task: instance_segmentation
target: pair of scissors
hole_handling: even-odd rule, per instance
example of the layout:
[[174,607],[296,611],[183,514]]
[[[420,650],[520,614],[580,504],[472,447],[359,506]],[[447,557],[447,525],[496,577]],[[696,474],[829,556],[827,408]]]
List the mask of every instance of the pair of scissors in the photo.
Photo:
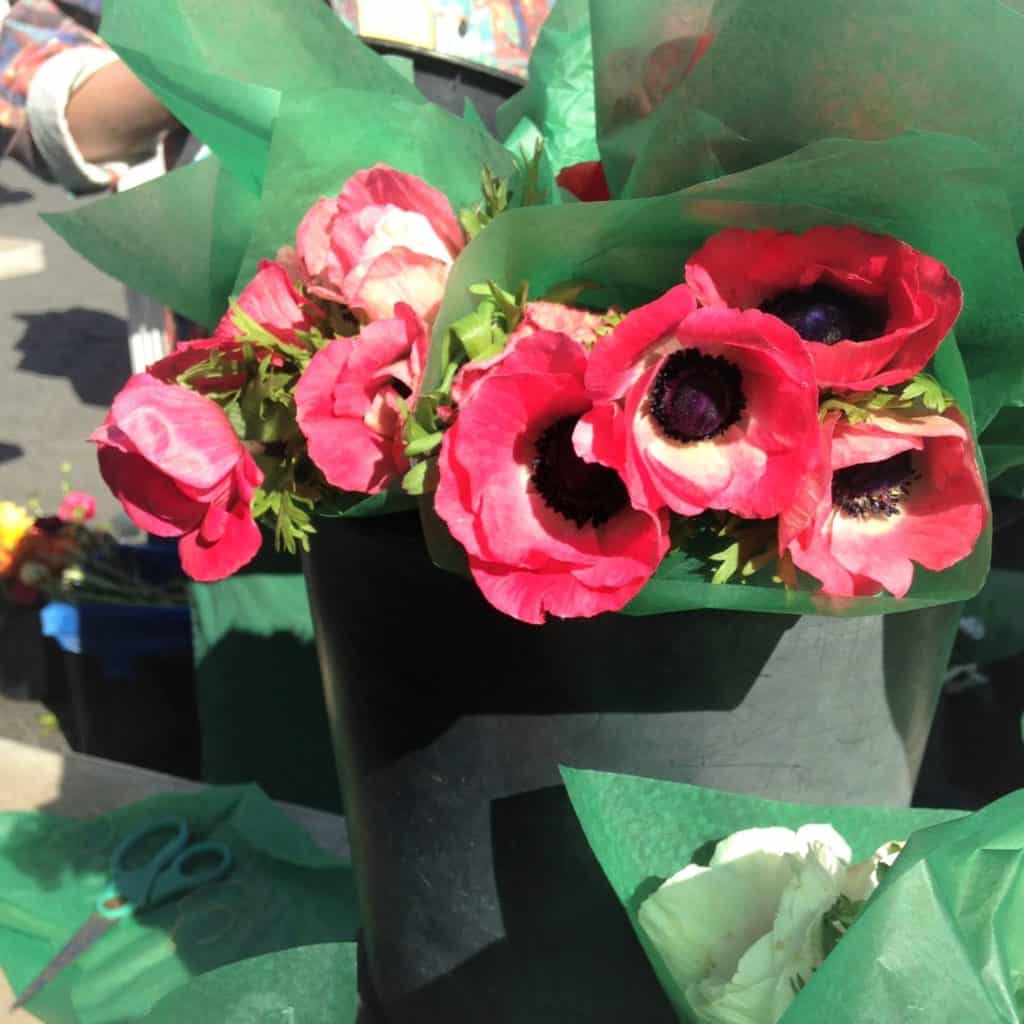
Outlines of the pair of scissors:
[[[209,841],[190,844],[188,824],[182,818],[170,817],[149,823],[127,835],[112,852],[110,866],[110,882],[97,899],[94,912],[12,1005],[12,1011],[25,1004],[64,969],[124,918],[150,909],[224,877],[233,865],[233,854],[225,844]],[[163,842],[156,842],[160,834],[167,834]]]

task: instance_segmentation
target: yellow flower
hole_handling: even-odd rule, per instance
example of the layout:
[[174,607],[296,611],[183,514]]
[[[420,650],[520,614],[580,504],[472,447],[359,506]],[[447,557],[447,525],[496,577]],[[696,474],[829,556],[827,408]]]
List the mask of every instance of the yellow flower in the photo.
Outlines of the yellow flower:
[[7,573],[12,566],[16,548],[34,524],[35,519],[25,508],[12,502],[2,501],[0,505],[0,575]]

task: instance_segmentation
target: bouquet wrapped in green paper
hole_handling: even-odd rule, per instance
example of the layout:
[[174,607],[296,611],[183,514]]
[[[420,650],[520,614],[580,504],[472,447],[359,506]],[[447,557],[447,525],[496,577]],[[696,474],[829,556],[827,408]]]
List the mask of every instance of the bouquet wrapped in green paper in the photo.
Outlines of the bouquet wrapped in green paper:
[[[849,109],[826,105],[803,127],[793,100],[772,144],[739,146],[766,89],[725,80],[754,31],[766,49],[784,44],[751,5],[646,4],[627,27],[613,4],[560,4],[534,56],[530,87],[501,114],[508,150],[472,116],[461,119],[433,107],[319,9],[307,24],[281,3],[207,11],[194,0],[169,4],[112,4],[104,28],[112,43],[220,159],[184,172],[207,221],[198,261],[138,259],[157,232],[163,253],[196,247],[176,223],[183,186],[174,178],[58,223],[59,230],[108,268],[216,327],[130,380],[95,436],[105,477],[139,524],[181,540],[182,563],[196,579],[221,579],[254,556],[265,519],[285,547],[305,546],[317,514],[366,515],[419,505],[434,561],[470,572],[491,604],[528,623],[625,609],[638,614],[704,607],[829,614],[872,614],[956,601],[977,592],[988,568],[989,514],[976,431],[1024,395],[1024,298],[1003,137],[993,116],[954,136],[906,103],[881,126],[865,99],[857,132]],[[744,117],[698,103],[713,73],[716,97],[742,96]],[[179,44],[170,58],[144,42],[156,17]],[[818,88],[822,68],[811,62],[791,90]],[[835,14],[830,33],[855,32],[861,17]],[[771,17],[791,29],[803,6],[793,1]],[[216,306],[233,271],[235,304]],[[145,240],[129,218],[150,217]]]
[[563,768],[563,777],[585,833],[681,1021],[709,1024],[791,1024],[827,1020],[855,1024],[887,1020],[1020,1022],[1021,951],[1015,920],[1021,898],[1020,865],[1024,843],[1019,821],[1024,794],[1017,792],[976,813],[784,804],[673,783]]

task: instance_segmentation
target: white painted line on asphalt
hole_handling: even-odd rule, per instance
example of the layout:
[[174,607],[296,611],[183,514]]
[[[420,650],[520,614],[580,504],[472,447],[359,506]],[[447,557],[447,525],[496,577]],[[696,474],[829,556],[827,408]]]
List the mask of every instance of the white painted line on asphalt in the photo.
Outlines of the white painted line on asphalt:
[[0,236],[0,280],[26,276],[43,272],[46,268],[45,252],[42,243],[36,240]]

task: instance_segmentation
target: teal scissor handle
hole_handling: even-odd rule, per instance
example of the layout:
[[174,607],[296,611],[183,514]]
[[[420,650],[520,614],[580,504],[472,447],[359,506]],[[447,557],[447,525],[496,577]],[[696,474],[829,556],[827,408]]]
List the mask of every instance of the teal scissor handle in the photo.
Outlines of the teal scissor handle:
[[[113,851],[111,858],[111,882],[97,900],[97,910],[104,917],[113,920],[153,907],[223,877],[231,868],[233,859],[230,849],[222,843],[208,841],[189,845],[188,825],[183,819],[173,817],[151,822],[126,836]],[[139,865],[132,865],[132,851],[160,832],[168,832],[170,837]]]

